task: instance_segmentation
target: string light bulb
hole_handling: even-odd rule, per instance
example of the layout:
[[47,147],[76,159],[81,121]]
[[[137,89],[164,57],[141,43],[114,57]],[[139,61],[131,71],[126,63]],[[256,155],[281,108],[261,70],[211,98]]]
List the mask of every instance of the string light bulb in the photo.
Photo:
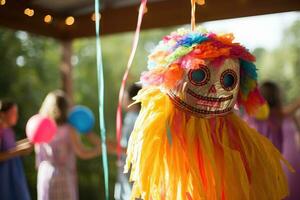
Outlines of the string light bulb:
[[53,18],[51,15],[46,15],[44,18],[44,22],[49,24],[50,23],[52,22]]
[[6,4],[6,0],[1,0],[0,3],[1,6],[4,6]]
[[65,24],[69,26],[73,25],[75,21],[74,17],[72,16],[70,16],[65,19]]
[[[96,21],[96,13],[93,13],[91,17],[92,22],[93,21]],[[99,19],[101,19],[101,14],[99,12]]]
[[30,17],[32,17],[34,14],[34,10],[29,8],[27,8],[24,10],[24,14]]

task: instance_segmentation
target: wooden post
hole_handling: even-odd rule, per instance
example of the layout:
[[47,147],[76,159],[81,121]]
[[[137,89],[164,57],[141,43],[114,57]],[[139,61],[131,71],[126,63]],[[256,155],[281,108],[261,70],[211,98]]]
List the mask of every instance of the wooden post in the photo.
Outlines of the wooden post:
[[61,45],[61,52],[62,54],[60,67],[60,71],[62,83],[62,89],[68,96],[71,102],[71,105],[73,105],[73,82],[72,69],[73,67],[71,62],[72,54],[72,40],[62,40],[60,41]]

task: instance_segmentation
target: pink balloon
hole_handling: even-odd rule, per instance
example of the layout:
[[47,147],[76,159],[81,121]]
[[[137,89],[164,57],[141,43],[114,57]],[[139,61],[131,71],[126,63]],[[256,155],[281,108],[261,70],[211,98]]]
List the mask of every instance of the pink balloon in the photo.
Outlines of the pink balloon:
[[26,125],[26,134],[29,140],[33,143],[47,143],[51,141],[57,130],[57,127],[55,122],[51,119],[47,117],[43,116],[39,114],[36,114],[29,119]]

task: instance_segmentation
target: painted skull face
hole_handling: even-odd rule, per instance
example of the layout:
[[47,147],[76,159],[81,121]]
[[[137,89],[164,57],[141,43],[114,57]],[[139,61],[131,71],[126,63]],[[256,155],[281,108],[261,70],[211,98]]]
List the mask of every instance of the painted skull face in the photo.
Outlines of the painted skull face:
[[213,66],[212,63],[208,62],[193,69],[186,69],[183,80],[175,89],[169,90],[168,94],[176,105],[189,112],[200,117],[205,117],[207,118],[218,115],[224,115],[231,112],[236,102],[239,87],[240,71],[239,61],[236,59],[226,59],[221,66]]

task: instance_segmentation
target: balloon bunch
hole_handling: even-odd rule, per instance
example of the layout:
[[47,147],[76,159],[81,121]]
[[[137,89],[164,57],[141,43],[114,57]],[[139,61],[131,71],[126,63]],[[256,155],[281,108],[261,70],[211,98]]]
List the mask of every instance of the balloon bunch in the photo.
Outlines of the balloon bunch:
[[[57,126],[55,122],[55,121],[48,117],[46,117],[40,114],[36,114],[29,119],[26,125],[26,133],[27,137],[31,142],[35,144],[44,143],[49,143],[52,139],[57,131]],[[75,106],[70,112],[68,116],[68,120],[69,124],[73,126],[77,131],[78,133],[82,134],[86,134],[90,132],[93,128],[95,123],[95,118],[91,110],[88,108],[84,106]]]

